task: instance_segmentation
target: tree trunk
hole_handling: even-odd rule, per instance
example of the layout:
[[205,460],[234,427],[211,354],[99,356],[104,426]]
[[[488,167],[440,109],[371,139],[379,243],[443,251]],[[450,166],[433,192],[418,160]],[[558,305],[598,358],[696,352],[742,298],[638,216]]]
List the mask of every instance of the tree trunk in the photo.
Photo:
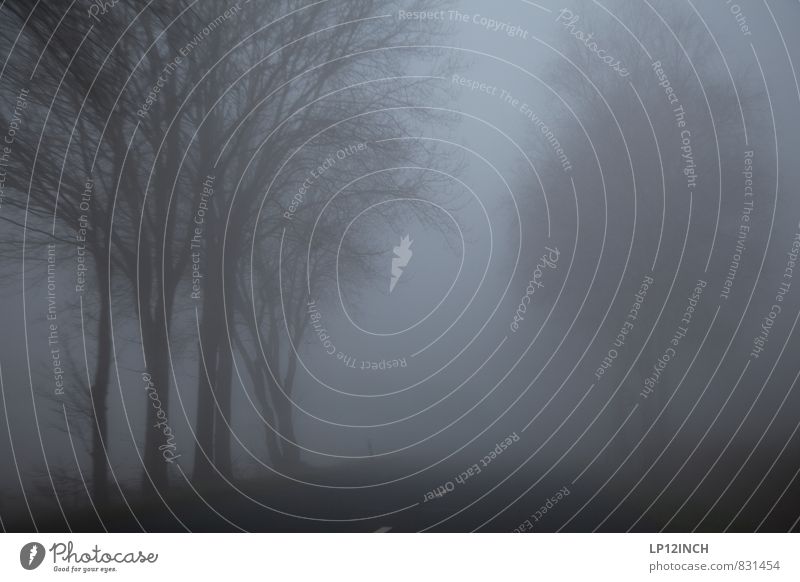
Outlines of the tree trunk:
[[231,400],[232,362],[230,351],[223,345],[219,345],[218,350],[218,364],[216,387],[216,398],[214,434],[214,458],[218,471],[223,475],[229,478],[232,474],[232,468],[230,444]]
[[278,422],[277,429],[284,438],[281,439],[281,446],[282,450],[281,461],[282,466],[286,468],[292,468],[297,466],[300,461],[300,449],[292,443],[296,442],[293,420],[292,405],[288,398],[282,394],[276,397],[275,411]]
[[91,451],[92,467],[92,480],[94,499],[95,504],[99,506],[107,506],[109,498],[109,486],[107,469],[106,446],[108,428],[107,403],[111,358],[111,349],[110,302],[108,294],[108,284],[105,275],[105,269],[97,269],[100,282],[100,316],[98,324],[97,345],[97,356],[94,379],[90,389],[94,420],[92,428],[92,447]]
[[152,320],[143,322],[144,340],[147,364],[152,386],[147,392],[146,407],[147,405],[145,432],[143,486],[146,493],[154,488],[160,492],[165,491],[168,485],[167,465],[176,463],[179,452],[168,413],[170,381],[169,376],[167,326],[159,303]]
[[[267,372],[262,369],[260,377],[264,385],[255,387],[255,393],[261,405],[262,413],[266,421],[271,422],[271,427],[265,423],[264,427],[265,431],[265,440],[270,463],[272,467],[280,467],[282,454],[279,444],[280,438],[274,433],[279,430],[278,422],[272,406],[270,406],[270,400],[274,400],[277,390],[274,389],[273,383],[267,375]],[[251,377],[256,381],[257,376],[254,371],[251,371]],[[261,369],[255,367],[259,365],[254,363],[250,370]]]
[[214,398],[212,382],[217,375],[217,355],[219,338],[217,333],[204,333],[206,329],[210,327],[208,321],[211,317],[208,308],[204,303],[203,318],[200,328],[203,348],[200,354],[197,412],[195,435],[196,442],[195,447],[193,477],[194,481],[202,483],[211,479],[214,474],[212,467],[214,453],[212,449],[214,430]]

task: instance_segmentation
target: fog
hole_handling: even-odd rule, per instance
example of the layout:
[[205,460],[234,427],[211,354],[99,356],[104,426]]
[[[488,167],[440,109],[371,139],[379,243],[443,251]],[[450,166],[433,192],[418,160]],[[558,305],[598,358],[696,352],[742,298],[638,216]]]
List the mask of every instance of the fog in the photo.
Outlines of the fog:
[[376,531],[788,531],[799,527],[796,326],[800,313],[794,279],[800,235],[797,54],[797,4],[788,2],[513,2],[359,0],[355,2],[223,1],[157,3],[131,0],[112,4],[6,2],[1,6],[0,237],[3,249],[0,450],[0,525],[7,531]]

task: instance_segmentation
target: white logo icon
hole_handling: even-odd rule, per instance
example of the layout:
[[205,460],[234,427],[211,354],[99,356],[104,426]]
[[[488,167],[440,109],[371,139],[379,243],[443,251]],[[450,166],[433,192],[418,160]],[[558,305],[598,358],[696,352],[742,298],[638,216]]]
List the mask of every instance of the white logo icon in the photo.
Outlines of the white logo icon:
[[30,542],[23,546],[20,552],[20,562],[22,567],[27,570],[33,570],[39,567],[42,563],[45,557],[45,549],[43,545],[37,542]]
[[408,264],[413,254],[410,248],[413,242],[408,234],[401,238],[400,245],[393,248],[395,256],[392,258],[391,275],[389,290],[390,294],[392,292],[399,279],[402,274],[403,270]]

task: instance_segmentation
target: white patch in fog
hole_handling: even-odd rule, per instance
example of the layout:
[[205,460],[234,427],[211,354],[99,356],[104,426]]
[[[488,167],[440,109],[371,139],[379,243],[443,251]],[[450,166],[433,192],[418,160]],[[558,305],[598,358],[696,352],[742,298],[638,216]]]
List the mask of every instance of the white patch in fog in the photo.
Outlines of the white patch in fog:
[[392,258],[391,275],[389,288],[389,292],[391,293],[402,274],[403,270],[408,264],[413,254],[410,248],[413,242],[408,234],[401,238],[400,245],[393,248],[395,256]]

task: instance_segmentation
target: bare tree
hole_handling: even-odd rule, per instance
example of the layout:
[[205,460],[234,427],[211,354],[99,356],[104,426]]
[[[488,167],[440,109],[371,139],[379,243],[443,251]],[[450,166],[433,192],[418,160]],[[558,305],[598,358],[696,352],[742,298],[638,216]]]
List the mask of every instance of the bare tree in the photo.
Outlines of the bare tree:
[[[431,116],[407,106],[425,103],[431,81],[410,75],[404,59],[433,31],[379,16],[390,11],[390,2],[314,3],[300,8],[288,0],[261,5],[216,1],[195,5],[156,5],[136,0],[94,15],[38,4],[33,11],[25,3],[9,3],[18,21],[27,21],[20,62],[39,64],[31,83],[42,100],[35,105],[48,125],[42,142],[20,144],[14,155],[33,173],[29,199],[15,198],[10,203],[23,207],[70,241],[79,229],[85,230],[85,252],[92,258],[83,308],[95,320],[94,371],[85,405],[92,423],[93,497],[100,506],[109,500],[108,393],[118,364],[112,352],[112,313],[117,329],[132,323],[140,330],[141,351],[149,387],[145,392],[142,462],[144,492],[166,490],[172,437],[170,396],[175,352],[181,350],[176,310],[197,311],[203,352],[200,359],[193,474],[198,480],[231,475],[230,414],[234,364],[232,348],[250,343],[253,333],[242,323],[252,301],[268,316],[270,364],[282,384],[281,391],[257,353],[246,356],[247,367],[266,414],[273,415],[285,442],[272,432],[266,440],[273,462],[296,462],[296,448],[275,446],[293,440],[290,397],[297,364],[279,333],[280,303],[273,284],[261,288],[258,298],[247,297],[244,272],[253,243],[266,243],[256,259],[267,277],[277,278],[276,246],[293,181],[332,149],[355,142],[370,143],[373,164],[420,161],[432,152],[372,144],[381,138],[403,136]],[[306,213],[320,207],[329,191],[320,189],[292,225],[290,253],[298,256],[311,224]],[[401,179],[385,176],[374,196],[407,196],[431,178]],[[291,294],[289,330],[297,343],[302,338],[304,294]],[[204,277],[197,301],[183,301],[193,290],[192,271],[197,255]],[[257,240],[249,233],[269,182],[274,186],[261,213]],[[13,63],[6,72],[24,85],[32,72]],[[21,172],[8,183],[22,193],[29,189]],[[288,155],[302,147],[290,166],[282,167]],[[133,305],[135,318],[127,317],[123,305]],[[324,235],[318,251],[329,254]],[[205,217],[198,236],[198,209]],[[300,269],[290,279],[300,285]]]
[[[577,256],[576,272],[590,274],[582,280],[587,287],[598,264],[596,253],[604,243],[606,255],[616,255],[612,266],[604,266],[605,281],[619,282],[623,271],[615,272],[627,260],[635,207],[636,211],[636,237],[617,311],[611,311],[606,325],[614,334],[598,333],[596,345],[608,345],[616,332],[614,314],[621,311],[644,274],[655,275],[647,301],[652,306],[663,301],[672,284],[679,258],[683,257],[680,274],[691,273],[698,279],[722,271],[739,216],[734,204],[718,213],[720,183],[738,185],[744,146],[743,119],[747,120],[751,142],[760,138],[754,130],[764,115],[759,106],[761,94],[751,69],[737,62],[724,64],[703,21],[690,10],[661,3],[631,5],[617,2],[602,9],[587,2],[565,11],[558,22],[559,39],[554,65],[545,79],[552,92],[542,110],[551,114],[547,121],[573,166],[567,172],[553,153],[553,144],[537,131],[532,146],[537,156],[548,161],[541,173],[554,216],[573,216],[571,180],[575,182],[583,217],[589,212],[608,220],[604,241],[601,219],[581,223],[581,239],[591,241],[592,253]],[[671,301],[651,336],[652,321],[637,323],[636,342],[629,341],[614,364],[614,372],[603,379],[605,398],[615,395],[610,411],[614,430],[622,424],[635,403],[642,404],[636,441],[651,425],[682,378],[673,365],[658,376],[658,387],[645,398],[640,394],[673,335],[675,316],[685,305],[680,282],[677,278]],[[694,221],[703,216],[704,227],[687,230],[688,198],[694,192]],[[590,329],[592,338],[601,314],[582,314],[576,329]],[[696,327],[680,352],[686,355],[699,345],[703,331]],[[566,296],[577,306],[588,289],[573,282]],[[596,49],[625,66],[623,76],[599,58]],[[623,435],[616,441],[624,455],[630,451],[630,440]],[[685,153],[687,127],[691,134],[690,168]],[[718,253],[704,276],[713,241]],[[624,376],[626,383],[616,390]]]

